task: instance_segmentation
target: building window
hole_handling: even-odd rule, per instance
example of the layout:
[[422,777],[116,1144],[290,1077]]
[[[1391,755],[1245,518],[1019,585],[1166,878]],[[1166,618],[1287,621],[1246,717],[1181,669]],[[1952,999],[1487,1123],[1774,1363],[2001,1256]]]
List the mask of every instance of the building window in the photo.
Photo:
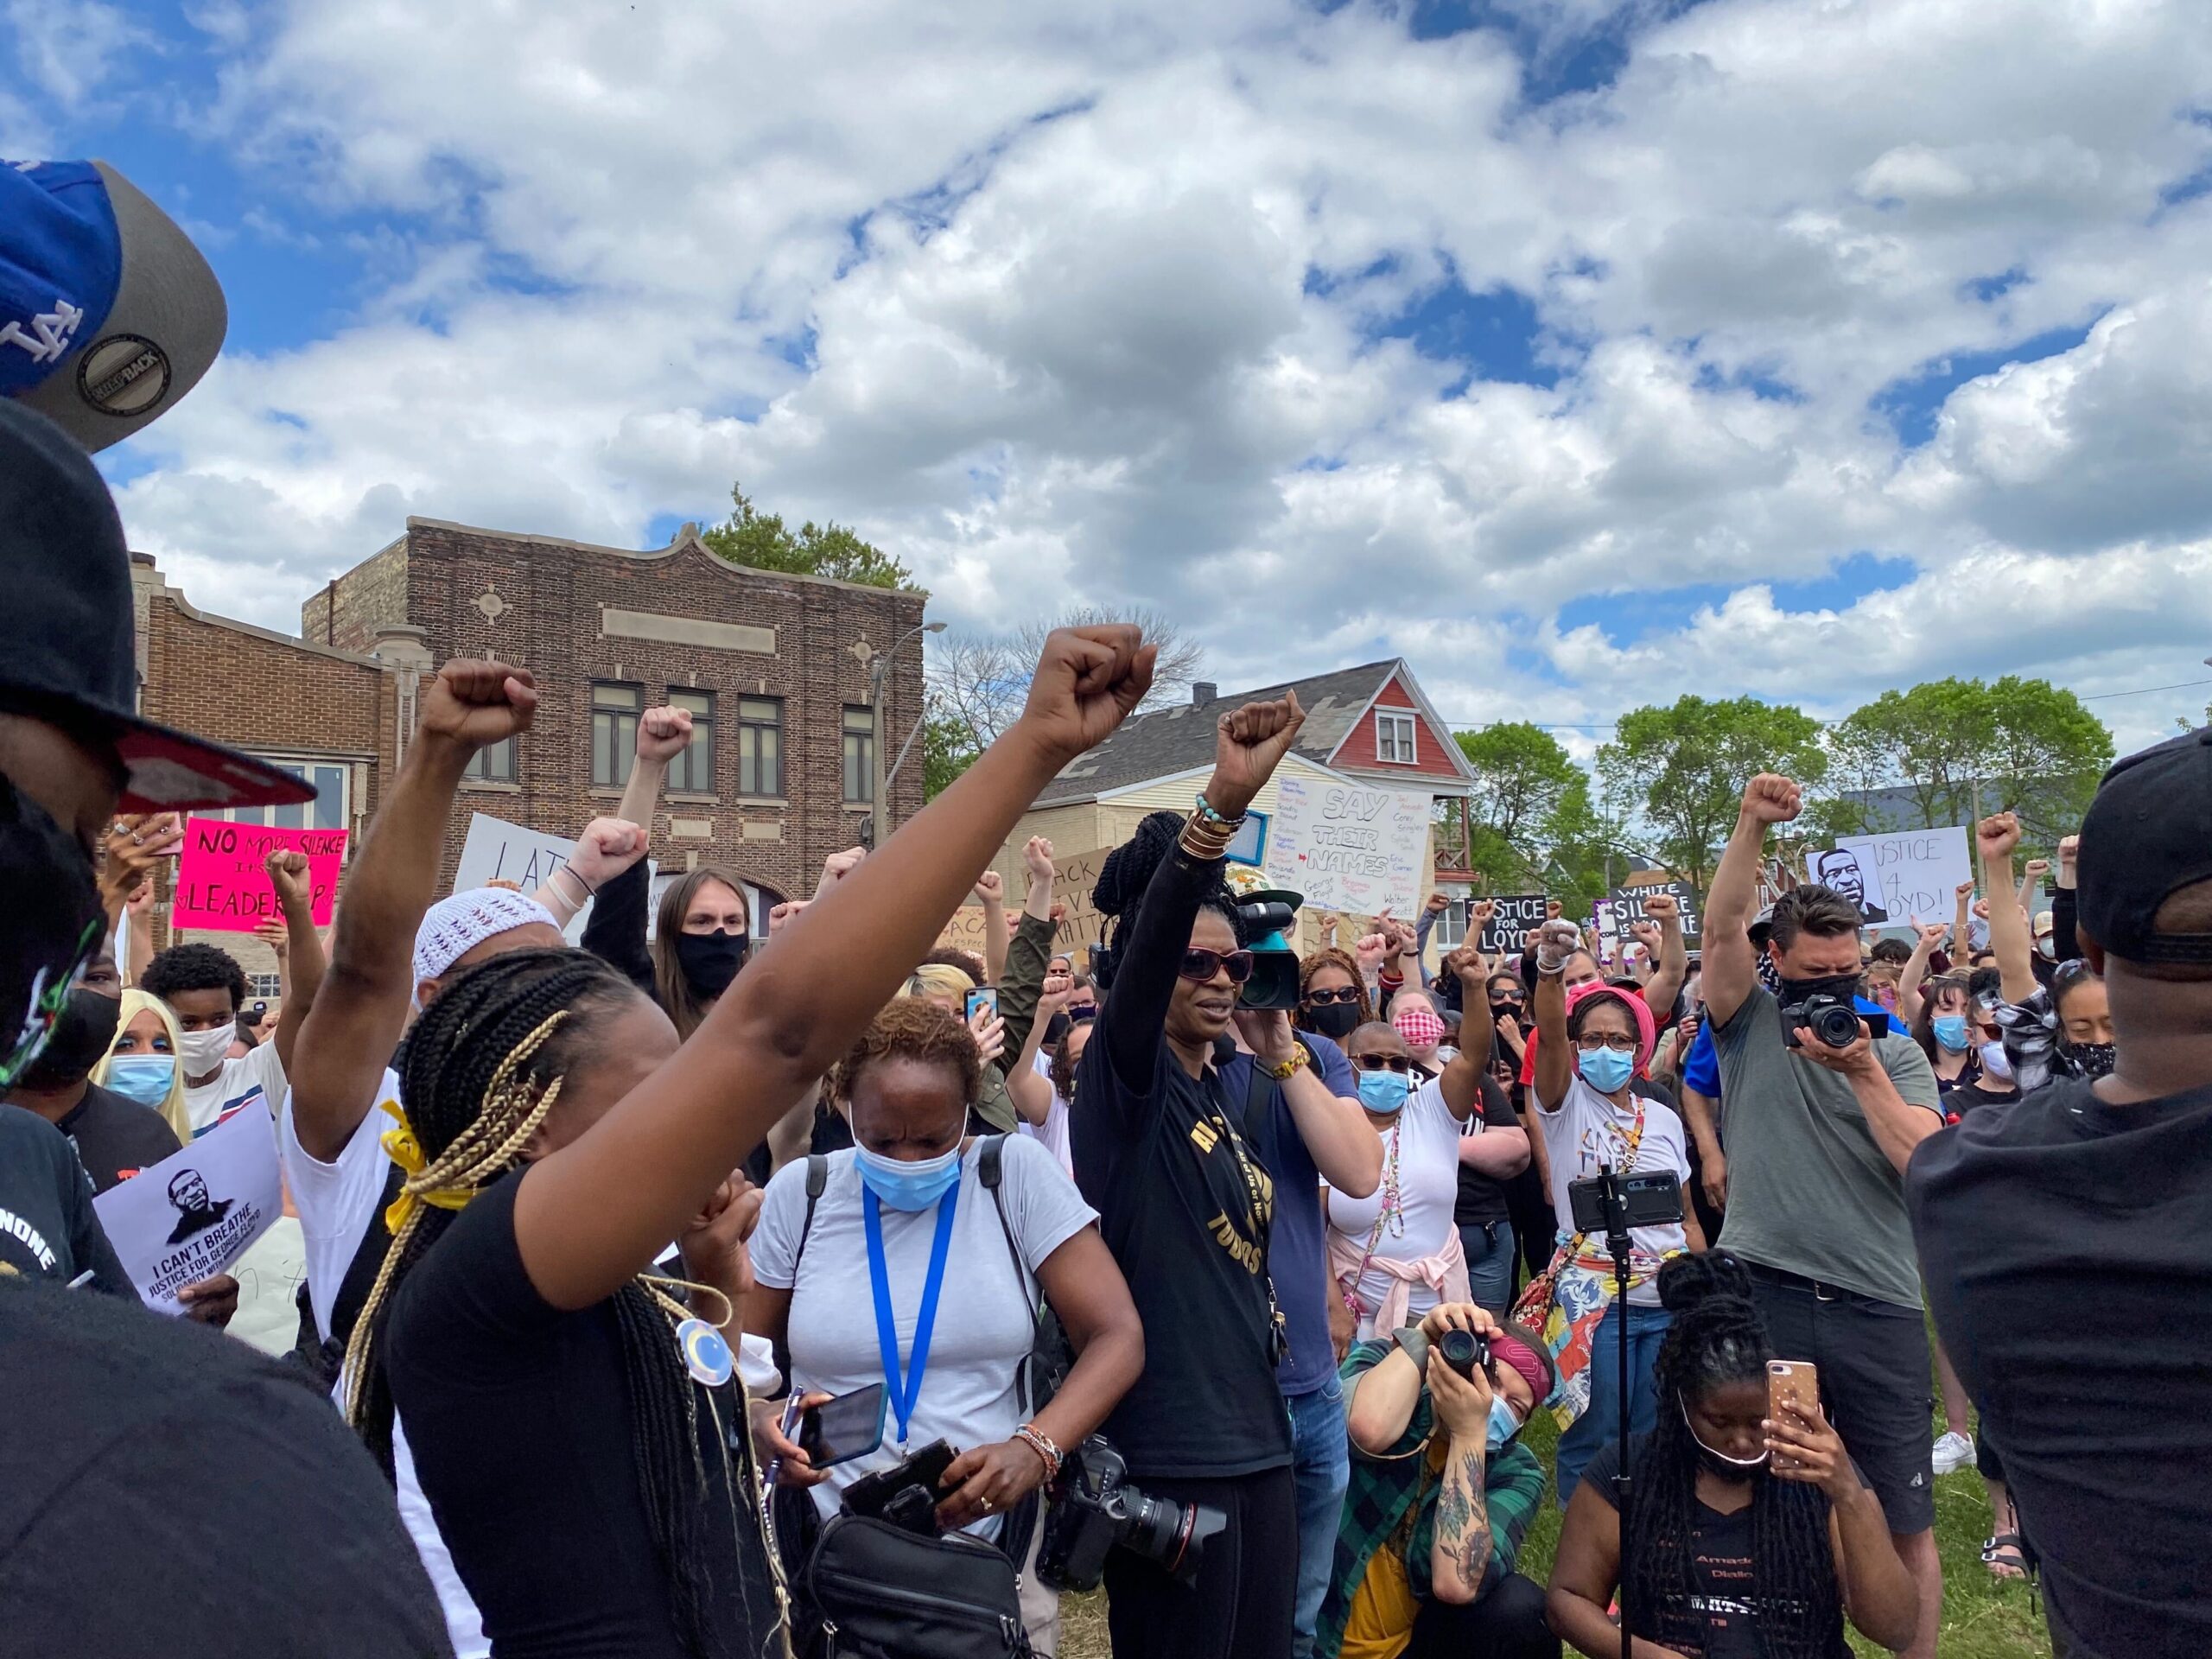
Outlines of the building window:
[[250,997],[265,1001],[276,1001],[282,997],[282,980],[280,975],[246,975]]
[[476,781],[512,784],[518,779],[517,741],[511,736],[488,747],[478,749],[470,758],[464,772],[465,779]]
[[784,794],[781,749],[782,704],[779,699],[741,698],[737,708],[740,772],[738,786],[741,796],[779,798]]
[[1466,925],[1470,902],[1463,899],[1453,899],[1439,916],[1433,934],[1433,942],[1440,950],[1455,950],[1466,942]]
[[665,786],[673,792],[712,795],[715,791],[715,696],[711,692],[671,689],[670,705],[690,713],[692,721],[690,744],[671,763]]
[[1378,762],[1408,764],[1415,763],[1415,718],[1412,712],[1378,711],[1376,717],[1376,758]]
[[843,798],[848,804],[873,804],[875,731],[873,710],[866,705],[846,705],[842,713]]
[[591,785],[595,787],[619,788],[626,784],[633,764],[639,716],[643,705],[642,688],[629,683],[595,682],[591,685]]
[[243,823],[302,830],[343,830],[349,827],[349,767],[342,762],[317,761],[263,754],[256,756],[310,784],[316,791],[314,801],[284,805],[244,807],[193,814]]

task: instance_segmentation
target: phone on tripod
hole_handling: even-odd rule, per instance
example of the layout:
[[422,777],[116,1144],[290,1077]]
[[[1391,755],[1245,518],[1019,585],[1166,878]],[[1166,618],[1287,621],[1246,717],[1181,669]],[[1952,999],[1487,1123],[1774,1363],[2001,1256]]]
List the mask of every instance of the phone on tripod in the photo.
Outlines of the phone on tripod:
[[1679,1177],[1670,1170],[1647,1173],[1588,1177],[1571,1182],[1568,1189],[1573,1220],[1578,1232],[1601,1236],[1609,1230],[1605,1194],[1608,1181],[1617,1189],[1625,1212],[1625,1224],[1630,1229],[1680,1224],[1685,1217]]

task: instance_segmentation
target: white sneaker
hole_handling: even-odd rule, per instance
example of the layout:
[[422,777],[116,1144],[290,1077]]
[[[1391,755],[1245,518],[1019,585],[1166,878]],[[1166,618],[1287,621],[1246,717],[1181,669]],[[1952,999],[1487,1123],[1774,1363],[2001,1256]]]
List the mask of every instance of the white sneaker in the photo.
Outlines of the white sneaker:
[[1951,1474],[1973,1464],[1976,1450],[1971,1438],[1955,1431],[1948,1431],[1935,1440],[1932,1450],[1934,1472],[1940,1476]]

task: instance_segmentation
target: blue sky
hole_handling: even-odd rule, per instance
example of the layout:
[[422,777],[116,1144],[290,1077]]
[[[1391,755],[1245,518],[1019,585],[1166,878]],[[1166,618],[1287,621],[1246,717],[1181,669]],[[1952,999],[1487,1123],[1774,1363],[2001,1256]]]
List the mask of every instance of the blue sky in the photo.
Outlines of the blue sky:
[[105,156],[169,207],[205,246],[232,303],[226,359],[181,410],[103,458],[132,535],[200,605],[283,627],[313,588],[391,539],[410,512],[642,547],[725,511],[733,478],[771,509],[852,522],[914,566],[955,628],[986,630],[1076,604],[1155,603],[1201,638],[1224,683],[1404,652],[1453,716],[1599,726],[1637,702],[1748,692],[1837,715],[1887,687],[1952,671],[2041,672],[2090,695],[2127,743],[2203,707],[2202,692],[2112,696],[2212,673],[2212,502],[2197,435],[2210,430],[2212,41],[2184,0],[2090,13],[2050,0],[1998,10],[1956,0],[1527,0],[1042,9],[968,0],[925,18],[872,0],[791,9],[250,0],[122,5],[0,0],[0,154]]

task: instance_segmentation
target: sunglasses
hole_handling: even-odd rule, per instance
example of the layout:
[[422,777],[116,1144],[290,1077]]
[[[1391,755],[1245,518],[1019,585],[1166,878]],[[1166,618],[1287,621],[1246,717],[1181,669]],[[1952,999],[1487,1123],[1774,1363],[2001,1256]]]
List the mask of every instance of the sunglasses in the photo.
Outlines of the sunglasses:
[[1250,979],[1255,965],[1252,950],[1241,949],[1225,953],[1197,947],[1186,948],[1179,971],[1180,977],[1202,983],[1211,981],[1218,974],[1225,971],[1232,985],[1242,985]]
[[1411,1063],[1408,1057],[1385,1054],[1369,1054],[1351,1058],[1351,1063],[1357,1069],[1369,1071],[1387,1071],[1402,1074],[1409,1072]]
[[1360,992],[1357,987],[1346,987],[1336,989],[1312,989],[1306,994],[1305,1000],[1308,1006],[1318,1007],[1336,1004],[1355,1004],[1359,1001]]

